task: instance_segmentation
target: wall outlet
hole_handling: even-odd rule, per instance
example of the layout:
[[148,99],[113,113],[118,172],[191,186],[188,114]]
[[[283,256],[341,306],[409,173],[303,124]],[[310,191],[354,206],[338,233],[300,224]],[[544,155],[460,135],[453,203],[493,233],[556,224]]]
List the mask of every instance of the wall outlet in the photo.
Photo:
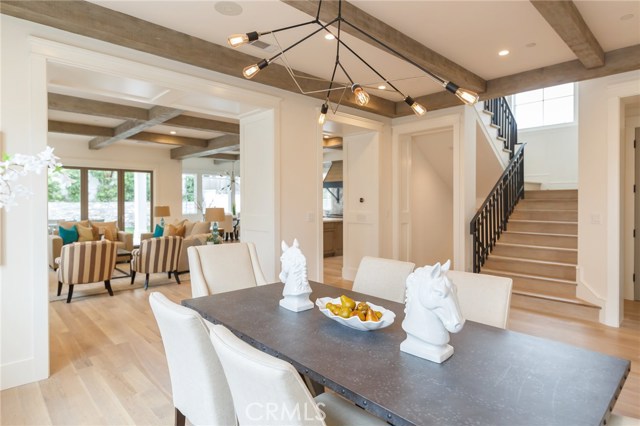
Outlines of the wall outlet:
[[600,225],[602,221],[601,220],[601,215],[598,213],[592,213],[591,216],[591,224]]
[[305,216],[306,221],[309,222],[313,222],[315,216],[313,212],[307,212]]

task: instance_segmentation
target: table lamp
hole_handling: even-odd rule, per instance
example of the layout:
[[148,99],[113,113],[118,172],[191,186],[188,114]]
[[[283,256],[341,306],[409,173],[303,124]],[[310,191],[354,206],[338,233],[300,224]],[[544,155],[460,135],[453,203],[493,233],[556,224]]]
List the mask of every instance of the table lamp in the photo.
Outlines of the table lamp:
[[168,206],[155,206],[154,211],[154,216],[159,217],[161,218],[160,222],[160,226],[164,229],[165,223],[164,217],[169,217],[170,215],[170,207]]
[[212,233],[214,241],[217,241],[219,235],[218,228],[218,223],[225,220],[225,212],[224,208],[207,208],[205,211],[205,220],[213,223]]

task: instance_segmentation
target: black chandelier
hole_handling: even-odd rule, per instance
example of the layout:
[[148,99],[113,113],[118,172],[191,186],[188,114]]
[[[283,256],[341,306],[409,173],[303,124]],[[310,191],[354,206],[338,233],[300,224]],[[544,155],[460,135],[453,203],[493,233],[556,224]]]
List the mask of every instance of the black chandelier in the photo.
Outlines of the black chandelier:
[[[315,19],[295,25],[288,26],[265,32],[252,32],[244,34],[235,34],[228,37],[228,44],[235,48],[258,40],[262,36],[309,25],[316,24],[319,28],[287,47],[268,59],[264,59],[257,63],[244,67],[243,74],[245,78],[250,79],[272,62],[282,56],[288,51],[302,43],[319,32],[324,31],[337,40],[335,61],[324,104],[322,105],[318,123],[323,124],[329,108],[329,98],[332,90],[350,88],[358,105],[365,106],[369,101],[369,95],[362,86],[354,81],[340,61],[340,48],[343,47],[352,54],[403,98],[404,102],[410,106],[416,115],[421,116],[427,112],[426,108],[417,102],[410,96],[406,95],[345,43],[341,36],[341,25],[344,23],[407,62],[415,66],[441,85],[448,91],[454,94],[467,105],[472,105],[478,101],[478,94],[472,91],[461,88],[457,85],[440,77],[358,27],[342,17],[342,0],[338,0],[338,15],[328,23],[322,24],[319,18],[322,6],[322,0],[320,0]],[[335,81],[336,73],[339,67],[349,81],[349,85],[341,85]],[[285,66],[301,91],[305,93],[297,82],[292,69],[285,62]],[[335,34],[328,28],[337,23],[337,33]]]

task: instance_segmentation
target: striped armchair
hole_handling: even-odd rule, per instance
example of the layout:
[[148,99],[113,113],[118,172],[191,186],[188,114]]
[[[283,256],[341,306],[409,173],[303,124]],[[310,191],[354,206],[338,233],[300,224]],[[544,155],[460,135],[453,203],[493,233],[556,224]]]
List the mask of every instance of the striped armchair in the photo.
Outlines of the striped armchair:
[[109,240],[99,241],[81,242],[64,245],[61,249],[61,255],[55,261],[58,266],[57,272],[58,282],[58,296],[60,296],[63,284],[69,285],[69,290],[67,300],[70,304],[75,284],[86,284],[104,281],[105,287],[111,297],[113,293],[110,282],[115,265],[117,254],[117,245]]
[[140,248],[132,250],[131,271],[131,284],[134,283],[136,272],[145,273],[146,275],[144,289],[148,289],[149,273],[167,272],[170,279],[172,272],[177,283],[180,284],[179,276],[177,272],[179,257],[183,242],[183,238],[178,236],[165,236],[141,241]]

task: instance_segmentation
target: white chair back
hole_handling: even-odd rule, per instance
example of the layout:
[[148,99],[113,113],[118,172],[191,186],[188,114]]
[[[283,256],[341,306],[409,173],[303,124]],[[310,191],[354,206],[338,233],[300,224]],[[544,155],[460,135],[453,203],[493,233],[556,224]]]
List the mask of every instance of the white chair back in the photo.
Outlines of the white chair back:
[[388,259],[364,256],[361,261],[357,271],[353,286],[353,291],[363,293],[393,301],[400,303],[404,303],[406,283],[406,279],[415,267],[414,263]]
[[225,244],[193,246],[188,248],[188,254],[192,294],[194,298],[262,285],[267,283],[260,267],[255,247],[252,243],[230,243]]
[[192,424],[203,425],[237,425],[232,398],[222,366],[211,343],[208,328],[198,313],[188,308],[173,303],[160,293],[152,292],[149,298],[150,304],[159,327],[165,350],[171,381],[174,405]]
[[501,328],[506,328],[509,313],[512,285],[512,279],[503,277],[450,270],[447,275],[457,288],[457,296],[462,314],[465,319]]
[[314,400],[295,369],[289,363],[261,352],[242,341],[222,325],[213,325],[211,329],[211,340],[222,364],[232,393],[238,420],[241,425],[293,425],[325,425],[324,416],[319,410]]

